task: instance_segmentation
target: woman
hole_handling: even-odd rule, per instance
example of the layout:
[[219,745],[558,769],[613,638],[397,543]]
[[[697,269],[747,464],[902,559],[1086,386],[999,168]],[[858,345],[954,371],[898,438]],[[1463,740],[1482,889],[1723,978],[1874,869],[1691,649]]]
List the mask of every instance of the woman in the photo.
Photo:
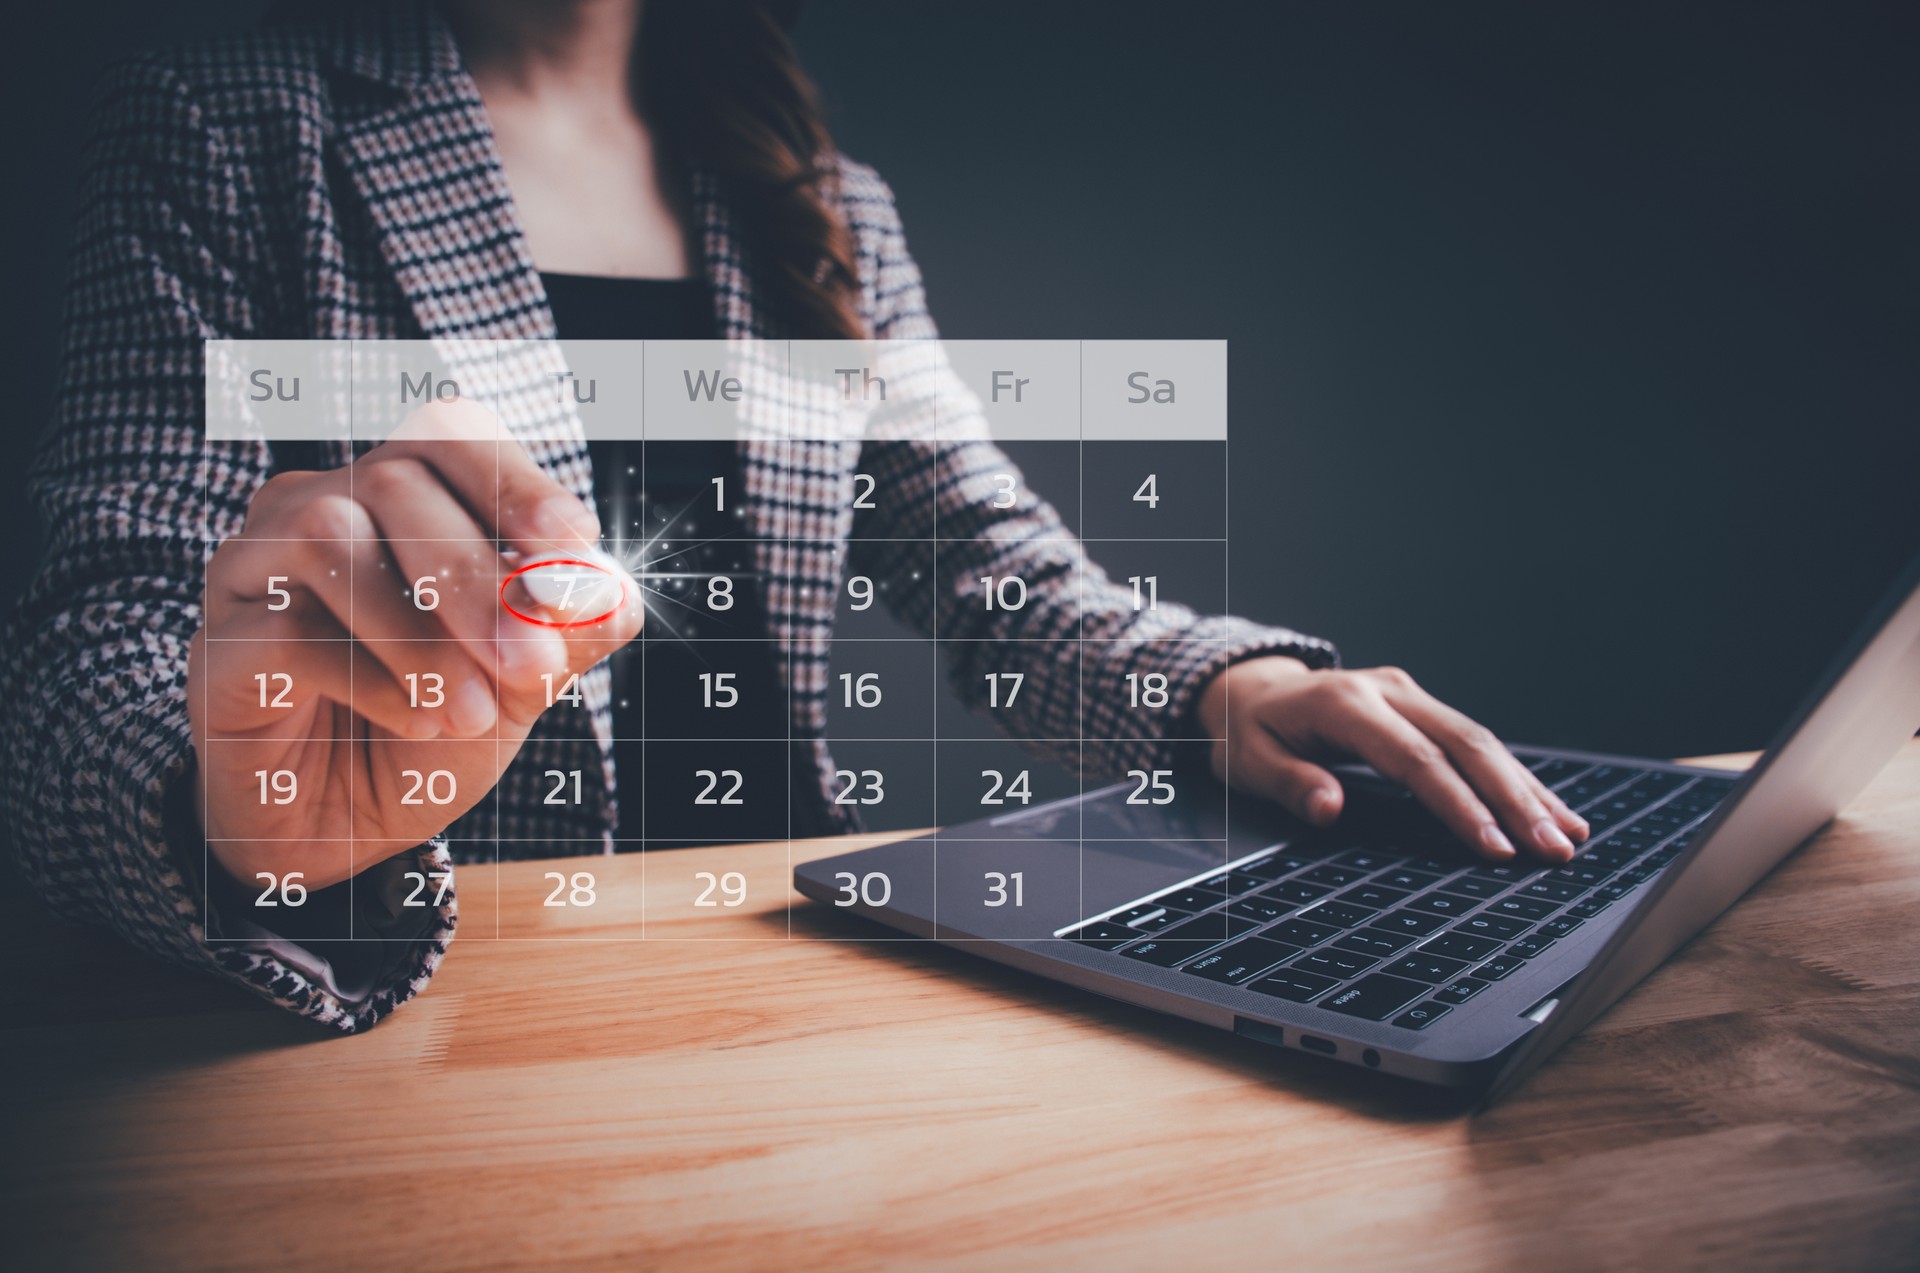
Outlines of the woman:
[[[202,451],[202,342],[209,337],[931,337],[935,332],[885,184],[834,152],[786,36],[785,6],[762,0],[468,0],[442,8],[370,3],[225,43],[131,61],[112,80],[95,142],[71,285],[59,418],[34,473],[52,544],[9,641],[7,803],[27,873],[59,911],[108,925],[138,946],[233,978],[286,1007],[344,1030],[364,1029],[425,985],[453,932],[452,890],[420,894],[466,836],[512,852],[571,852],[620,828],[615,775],[635,760],[615,754],[607,657],[641,628],[637,606],[597,627],[496,644],[494,609],[351,604],[337,582],[343,566],[407,574],[409,545],[428,537],[491,553],[495,537],[531,551],[595,543],[602,529],[592,506],[621,462],[570,437],[514,434],[525,448],[495,446],[491,417],[458,403],[417,418],[410,434],[369,450],[230,442]],[[930,485],[941,516],[975,519],[959,562],[1045,578],[1032,605],[981,630],[997,641],[1061,617],[1110,637],[1096,657],[1170,678],[1162,737],[1086,747],[1088,768],[1114,772],[1153,759],[1175,735],[1211,739],[1221,776],[1323,825],[1338,815],[1344,794],[1321,760],[1355,755],[1405,783],[1477,852],[1565,859],[1586,826],[1480,728],[1394,670],[1340,671],[1325,641],[1171,607],[1146,617],[1069,543],[1055,513],[1029,491],[1005,514],[980,495],[1009,464],[989,443],[905,444],[840,456],[831,481],[744,445],[705,459],[732,466],[752,505],[848,535],[844,496],[856,467]],[[850,826],[827,794],[824,645],[843,554],[830,542],[733,616],[749,632],[782,634],[775,660],[740,673],[785,682],[795,825],[819,833]],[[369,819],[356,804],[355,859],[304,813],[326,801],[270,801],[261,783],[338,793],[412,747],[437,757],[464,739],[492,740],[448,762],[462,798]],[[432,641],[454,673],[432,715],[402,714],[393,647]],[[262,726],[248,650],[301,661],[294,709]],[[948,601],[931,580],[876,560],[898,611],[922,620]],[[295,869],[311,902],[261,919],[251,882]],[[1024,665],[1034,714],[1077,692],[1059,659]],[[585,774],[578,802],[553,809],[539,794],[552,769]],[[1113,704],[1088,702],[1088,738],[1138,731],[1099,727]],[[499,456],[502,499],[474,499]],[[757,521],[750,515],[717,551],[739,551]],[[327,944],[346,931],[415,940]]]

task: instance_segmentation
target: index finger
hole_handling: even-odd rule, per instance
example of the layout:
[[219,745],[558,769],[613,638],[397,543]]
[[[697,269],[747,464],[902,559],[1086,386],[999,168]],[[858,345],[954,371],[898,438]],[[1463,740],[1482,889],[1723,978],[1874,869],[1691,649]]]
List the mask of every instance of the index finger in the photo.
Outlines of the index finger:
[[506,546],[530,555],[596,544],[602,531],[596,513],[546,473],[492,411],[466,398],[427,403],[410,414],[380,447],[394,449],[394,458],[409,457],[431,467],[479,523]]

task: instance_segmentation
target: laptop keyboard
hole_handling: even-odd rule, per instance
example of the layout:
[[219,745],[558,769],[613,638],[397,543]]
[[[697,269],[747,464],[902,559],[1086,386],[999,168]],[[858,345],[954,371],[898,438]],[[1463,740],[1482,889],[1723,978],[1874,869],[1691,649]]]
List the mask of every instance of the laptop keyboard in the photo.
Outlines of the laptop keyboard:
[[1530,755],[1515,753],[1591,825],[1591,836],[1564,866],[1473,864],[1435,828],[1430,842],[1407,836],[1357,842],[1333,832],[1315,833],[1211,876],[1151,895],[1072,929],[1069,938],[1118,955],[1283,999],[1412,1030],[1425,1028],[1499,979],[1509,977],[1595,916],[1652,880],[1689,845],[1693,830],[1734,789],[1734,780]]

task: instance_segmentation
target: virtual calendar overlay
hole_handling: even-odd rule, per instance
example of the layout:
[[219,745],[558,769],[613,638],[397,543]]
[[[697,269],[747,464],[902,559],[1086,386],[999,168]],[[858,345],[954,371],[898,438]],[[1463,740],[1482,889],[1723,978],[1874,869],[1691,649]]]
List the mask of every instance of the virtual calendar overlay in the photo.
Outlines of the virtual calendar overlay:
[[[939,906],[970,932],[980,907],[1015,916],[1033,904],[1030,863],[1083,853],[1082,823],[1068,804],[1018,840],[979,826],[1118,782],[1131,803],[1217,829],[1226,796],[1158,758],[1171,734],[1204,751],[1178,672],[1225,651],[1228,578],[1227,347],[1225,341],[218,341],[206,342],[203,541],[210,581],[194,709],[211,942],[417,941],[454,904],[461,937],[512,940],[791,940],[845,929],[793,922],[792,856],[721,848],[848,832],[933,831],[922,847],[941,859]],[[551,480],[595,511],[598,540],[556,522]],[[846,904],[883,900],[888,880],[850,877]],[[1195,851],[1226,861],[1218,832],[1194,831]]]

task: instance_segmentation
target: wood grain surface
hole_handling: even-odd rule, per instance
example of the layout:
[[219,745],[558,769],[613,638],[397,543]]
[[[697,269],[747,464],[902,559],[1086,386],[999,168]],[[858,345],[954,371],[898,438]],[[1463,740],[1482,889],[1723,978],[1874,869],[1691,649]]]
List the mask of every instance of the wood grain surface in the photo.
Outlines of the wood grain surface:
[[[427,994],[363,1037],[335,1037],[214,984],[137,958],[98,935],[54,926],[16,895],[5,906],[2,1264],[10,1268],[376,1269],[861,1267],[1183,1269],[1913,1268],[1920,1256],[1920,746],[1916,742],[1837,823],[1491,1114],[1471,1118],[1446,1098],[1067,990],[927,943],[837,940],[873,932],[770,888],[715,925],[676,891],[701,868],[783,879],[794,861],[847,848],[843,840],[462,871],[463,927],[493,919],[505,941],[460,940]],[[516,904],[551,870],[591,870],[607,893],[588,918]],[[646,871],[646,901],[620,885]]]

